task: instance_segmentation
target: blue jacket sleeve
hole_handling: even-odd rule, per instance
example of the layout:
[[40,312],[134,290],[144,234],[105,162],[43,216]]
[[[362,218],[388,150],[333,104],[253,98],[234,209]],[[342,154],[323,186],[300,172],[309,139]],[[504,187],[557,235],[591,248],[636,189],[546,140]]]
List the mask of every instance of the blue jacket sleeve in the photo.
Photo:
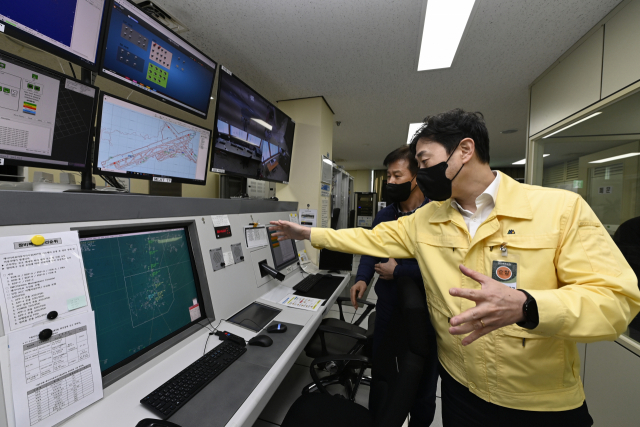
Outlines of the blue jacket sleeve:
[[394,271],[394,279],[397,279],[401,277],[408,277],[421,282],[422,281],[422,277],[419,266],[417,262],[413,262],[409,263],[405,262],[405,263],[397,265]]
[[[380,258],[364,255],[362,255],[356,276],[355,283],[361,280],[365,282],[368,286],[375,273],[374,265],[382,260]],[[376,216],[372,224],[372,229],[380,223],[385,221],[386,217],[385,213],[383,208]]]

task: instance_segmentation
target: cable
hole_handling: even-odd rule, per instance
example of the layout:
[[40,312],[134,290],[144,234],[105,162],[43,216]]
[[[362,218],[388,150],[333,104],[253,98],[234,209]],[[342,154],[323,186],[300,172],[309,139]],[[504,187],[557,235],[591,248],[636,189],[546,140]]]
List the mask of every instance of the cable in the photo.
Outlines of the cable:
[[[206,350],[208,343],[209,338],[219,330],[217,329],[220,325],[223,319],[220,319],[220,320],[216,326],[217,327],[213,327],[213,330],[208,328],[206,324],[200,326],[204,326],[211,331],[207,334],[207,338],[203,351],[203,357],[206,353]],[[211,325],[212,321],[212,319],[209,324],[209,326]]]
[[74,78],[75,79],[77,80],[76,74],[74,69],[72,65],[69,60],[69,65]]
[[128,100],[130,96],[133,92],[133,91],[132,89],[129,95],[128,95],[126,99]]

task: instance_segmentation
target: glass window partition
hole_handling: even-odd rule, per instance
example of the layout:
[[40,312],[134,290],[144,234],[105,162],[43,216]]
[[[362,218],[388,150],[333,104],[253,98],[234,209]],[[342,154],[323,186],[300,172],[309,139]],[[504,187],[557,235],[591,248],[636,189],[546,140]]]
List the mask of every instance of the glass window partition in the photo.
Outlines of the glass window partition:
[[[545,157],[539,156],[543,163],[541,181],[539,174],[536,180],[546,187],[559,188],[580,194],[593,210],[615,242],[636,274],[640,275],[640,93],[636,93],[587,115],[588,119],[573,126],[567,127],[535,142],[538,152],[543,151]],[[640,316],[636,316],[625,334],[640,343]]]

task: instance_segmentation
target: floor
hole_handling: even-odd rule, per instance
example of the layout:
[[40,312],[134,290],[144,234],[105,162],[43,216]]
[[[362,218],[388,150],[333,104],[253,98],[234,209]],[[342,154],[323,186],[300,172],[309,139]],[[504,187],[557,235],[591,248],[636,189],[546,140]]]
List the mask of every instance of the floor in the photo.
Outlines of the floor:
[[[269,427],[280,426],[289,408],[300,395],[302,388],[312,382],[309,370],[311,360],[302,353],[255,423],[253,427]],[[442,427],[440,392],[438,383],[436,415],[431,427]],[[350,321],[365,310],[360,307],[356,312],[350,304],[345,304],[343,308],[346,320]],[[369,387],[361,386],[355,401],[366,407],[368,402]],[[343,296],[349,296],[349,289],[353,284],[359,261],[359,256],[354,256],[354,267],[351,282],[345,289]],[[378,300],[372,286],[368,286],[365,300],[372,301]],[[339,313],[337,303],[329,311],[325,317],[339,318]],[[367,320],[365,319],[362,324],[366,326]],[[374,285],[376,280],[374,277],[372,285]],[[408,427],[408,421],[403,425]]]

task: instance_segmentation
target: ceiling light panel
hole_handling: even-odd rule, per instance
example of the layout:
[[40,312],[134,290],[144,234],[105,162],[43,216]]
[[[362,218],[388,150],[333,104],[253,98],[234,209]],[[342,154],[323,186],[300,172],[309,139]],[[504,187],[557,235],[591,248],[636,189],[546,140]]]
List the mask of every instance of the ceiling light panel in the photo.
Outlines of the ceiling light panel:
[[426,10],[418,63],[418,71],[450,68],[471,14],[475,0],[428,0]]
[[603,163],[621,159],[640,155],[640,153],[638,152],[631,152],[633,153],[629,153],[621,155],[611,157],[598,160],[589,162],[590,163]]
[[[514,165],[522,165],[526,164],[526,158],[512,163]],[[543,154],[543,157],[547,157],[551,154]]]
[[409,126],[407,144],[411,143],[413,138],[416,133],[424,124],[424,123],[420,122],[422,123],[410,123]]
[[542,138],[544,139],[548,138],[554,135],[574,126],[587,120],[601,114],[603,112],[597,112],[593,114],[573,123],[558,130]]
[[260,119],[256,118],[252,118],[252,120],[266,128],[271,131],[273,126],[264,121]]

